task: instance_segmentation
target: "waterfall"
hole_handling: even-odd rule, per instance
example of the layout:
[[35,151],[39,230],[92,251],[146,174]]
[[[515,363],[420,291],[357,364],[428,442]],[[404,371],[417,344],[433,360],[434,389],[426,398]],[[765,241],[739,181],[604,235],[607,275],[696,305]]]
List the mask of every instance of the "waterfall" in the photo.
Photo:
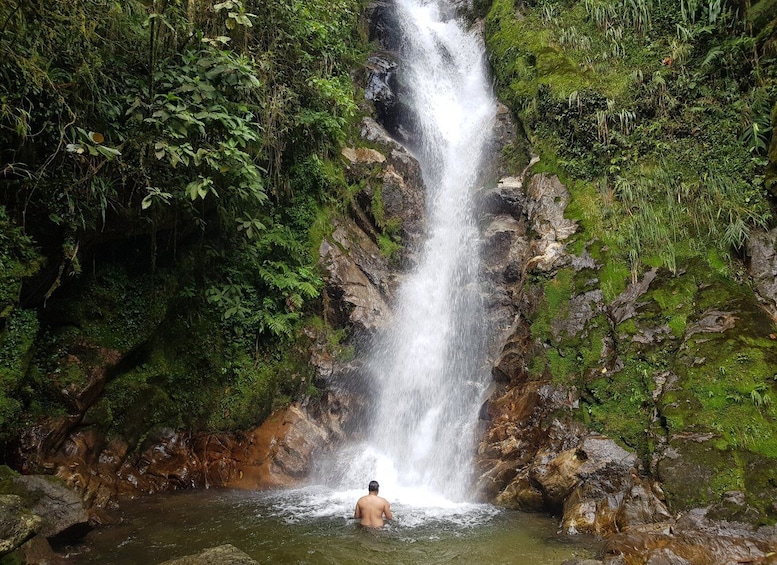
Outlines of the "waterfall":
[[417,266],[400,289],[391,326],[375,337],[369,367],[374,404],[369,411],[364,443],[341,457],[340,476],[353,487],[353,480],[364,484],[373,477],[394,490],[410,489],[416,499],[421,493],[451,501],[466,501],[471,483],[476,425],[490,373],[485,365],[485,315],[479,288],[478,231],[473,211],[472,194],[478,181],[481,158],[495,119],[496,107],[487,74],[482,39],[454,17],[453,8],[441,0],[396,0],[394,6],[401,33],[402,80],[417,118],[418,146],[412,149],[421,166],[427,193],[427,233]]

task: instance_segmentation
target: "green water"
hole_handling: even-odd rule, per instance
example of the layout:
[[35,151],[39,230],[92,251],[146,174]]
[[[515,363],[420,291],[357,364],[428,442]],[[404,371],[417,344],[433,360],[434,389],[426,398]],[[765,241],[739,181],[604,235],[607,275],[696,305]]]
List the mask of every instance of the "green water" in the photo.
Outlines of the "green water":
[[226,543],[234,545],[261,563],[298,564],[488,564],[557,565],[571,557],[591,557],[595,549],[593,540],[556,534],[556,520],[540,515],[498,510],[488,505],[460,505],[449,508],[420,508],[398,502],[393,505],[395,520],[381,530],[366,530],[350,518],[353,505],[352,493],[333,494],[308,489],[301,491],[262,493],[215,490],[149,497],[123,503],[119,523],[92,531],[82,545],[70,549],[71,563],[118,565],[154,564]]

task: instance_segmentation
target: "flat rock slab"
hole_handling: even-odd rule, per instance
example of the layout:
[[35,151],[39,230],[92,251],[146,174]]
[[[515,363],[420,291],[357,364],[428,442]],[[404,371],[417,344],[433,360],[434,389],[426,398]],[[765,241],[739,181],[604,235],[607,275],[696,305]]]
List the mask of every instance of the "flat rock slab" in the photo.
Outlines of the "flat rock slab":
[[166,561],[159,565],[259,565],[258,562],[240,550],[230,544],[223,545],[207,549],[197,554]]

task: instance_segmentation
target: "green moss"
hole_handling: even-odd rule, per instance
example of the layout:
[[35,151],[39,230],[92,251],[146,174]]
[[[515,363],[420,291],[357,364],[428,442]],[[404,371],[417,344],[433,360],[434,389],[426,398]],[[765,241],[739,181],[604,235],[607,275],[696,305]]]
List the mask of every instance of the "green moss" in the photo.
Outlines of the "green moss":
[[385,224],[385,212],[381,187],[375,187],[371,201],[370,210],[373,217],[378,227],[383,228]]
[[31,310],[13,309],[7,317],[5,326],[0,332],[0,441],[11,437],[22,422],[21,414],[23,406],[19,398],[21,389],[25,384],[25,379],[32,356],[33,345],[39,329],[39,324],[36,313]]
[[586,393],[584,397],[587,411],[595,428],[602,432],[613,436],[622,443],[645,457],[650,453],[649,431],[653,426],[650,408],[653,385],[649,377],[653,368],[646,362],[629,363],[623,370],[615,372],[601,372],[585,385]]
[[403,248],[401,243],[397,242],[392,236],[385,234],[378,234],[378,245],[382,255],[391,260],[399,259],[398,258]]
[[547,364],[547,359],[544,355],[536,354],[530,357],[528,367],[528,374],[531,379],[536,380],[540,378],[544,374]]
[[601,288],[605,302],[610,303],[625,290],[630,280],[631,271],[622,261],[615,259],[609,259],[600,271],[601,283]]
[[17,472],[5,465],[0,465],[0,494],[17,494],[18,487],[14,486],[13,479],[19,476]]
[[316,210],[315,219],[311,225],[309,231],[309,255],[312,257],[317,257],[319,252],[320,247],[323,240],[331,235],[333,231],[332,211],[328,208],[321,207]]
[[566,316],[571,295],[574,273],[573,269],[562,269],[550,280],[539,279],[545,293],[543,303],[531,325],[532,336],[538,339],[546,340],[551,338],[551,323],[554,318]]
[[[558,175],[572,196],[565,215],[578,223],[578,231],[567,243],[567,252],[592,256],[597,268],[574,274],[563,269],[552,280],[536,277],[528,283],[542,289],[542,302],[530,317],[532,337],[541,344],[527,360],[531,376],[546,375],[582,390],[580,419],[651,459],[657,441],[690,436],[710,439],[683,449],[684,466],[675,469],[678,482],[698,467],[700,476],[684,486],[668,482],[671,502],[678,509],[716,501],[725,490],[747,488],[749,500],[764,498],[769,478],[749,480],[749,466],[777,467],[777,393],[774,324],[761,310],[751,289],[741,283],[730,250],[745,247],[748,228],[768,226],[771,211],[765,198],[764,175],[773,177],[774,169],[763,171],[766,151],[742,141],[742,111],[754,122],[773,110],[774,72],[753,82],[749,59],[733,46],[749,44],[747,35],[714,25],[719,41],[701,42],[701,23],[689,24],[690,38],[677,42],[678,5],[648,5],[653,25],[638,27],[628,5],[621,5],[608,24],[597,27],[597,2],[520,4],[512,0],[495,0],[486,20],[486,39],[500,95],[518,117],[541,160],[531,171]],[[592,289],[591,282],[596,280],[608,305],[651,266],[659,270],[646,293],[636,300],[633,314],[613,328],[604,316],[594,316],[577,335],[563,335],[570,298]],[[729,60],[703,61],[711,47],[729,55]],[[602,345],[611,335],[615,342],[604,361]],[[768,504],[755,505],[765,517]],[[661,64],[671,54],[673,65]]]

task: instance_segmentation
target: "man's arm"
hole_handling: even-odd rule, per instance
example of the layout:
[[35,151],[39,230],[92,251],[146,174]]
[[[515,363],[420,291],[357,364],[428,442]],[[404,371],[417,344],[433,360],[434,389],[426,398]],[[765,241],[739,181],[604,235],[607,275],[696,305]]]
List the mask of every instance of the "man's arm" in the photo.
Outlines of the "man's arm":
[[361,510],[359,505],[357,502],[354,513],[354,518],[356,519],[360,519],[361,517]]
[[390,507],[390,503],[386,501],[383,511],[387,520],[392,520],[393,518],[392,511],[391,513]]

